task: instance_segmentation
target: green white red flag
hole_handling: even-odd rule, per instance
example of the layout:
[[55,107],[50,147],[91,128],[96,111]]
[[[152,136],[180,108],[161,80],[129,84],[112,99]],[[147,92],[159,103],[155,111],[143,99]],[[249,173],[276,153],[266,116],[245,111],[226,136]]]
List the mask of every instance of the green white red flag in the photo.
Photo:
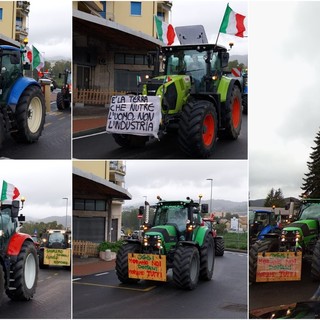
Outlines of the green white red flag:
[[44,66],[44,58],[42,54],[33,46],[32,53],[32,57],[33,57],[32,61],[32,65],[33,69],[37,69],[39,72]]
[[240,37],[244,37],[244,32],[246,29],[244,24],[244,20],[246,17],[233,11],[229,6],[229,4],[227,4],[227,6],[220,28],[219,32],[237,36]]
[[3,181],[2,188],[1,197],[1,201],[3,202],[7,201],[8,202],[14,200],[18,198],[20,194],[19,190],[12,184],[8,183],[5,181]]
[[174,29],[172,25],[165,22],[161,20],[156,16],[154,16],[155,20],[157,35],[160,41],[161,41],[166,45],[171,45],[174,43],[175,35],[176,35]]

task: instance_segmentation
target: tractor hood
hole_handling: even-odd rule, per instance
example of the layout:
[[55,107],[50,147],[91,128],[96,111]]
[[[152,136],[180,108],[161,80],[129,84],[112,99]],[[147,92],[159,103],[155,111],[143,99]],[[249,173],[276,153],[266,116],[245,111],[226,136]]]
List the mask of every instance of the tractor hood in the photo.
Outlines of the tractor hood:
[[174,225],[158,225],[154,227],[145,232],[145,235],[152,236],[160,236],[162,240],[165,243],[176,242],[177,240],[177,231]]
[[309,219],[311,220],[301,220],[294,222],[290,224],[284,228],[283,229],[284,232],[292,232],[299,231],[299,233],[306,237],[318,233],[319,226],[319,222],[317,220],[313,220]]

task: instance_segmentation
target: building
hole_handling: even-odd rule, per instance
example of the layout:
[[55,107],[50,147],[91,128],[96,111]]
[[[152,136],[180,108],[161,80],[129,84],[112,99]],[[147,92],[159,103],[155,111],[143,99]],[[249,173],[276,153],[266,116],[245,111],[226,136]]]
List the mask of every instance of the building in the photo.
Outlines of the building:
[[[108,1],[104,2],[90,1],[86,2],[73,2],[73,76],[74,88],[78,90],[87,89],[103,90],[107,92],[132,91],[137,91],[137,76],[143,77],[152,74],[152,70],[148,65],[147,52],[156,50],[163,44],[156,37],[154,14],[168,22],[172,2],[164,1]],[[74,95],[75,103],[78,98]]]
[[28,18],[30,7],[30,2],[26,1],[0,1],[0,42],[3,44],[9,44],[19,46],[28,35]]
[[99,243],[105,241],[115,241],[120,238],[121,230],[121,221],[122,205],[124,201],[131,199],[131,195],[124,187],[125,167],[122,161],[73,161],[73,236],[74,240],[84,240]]

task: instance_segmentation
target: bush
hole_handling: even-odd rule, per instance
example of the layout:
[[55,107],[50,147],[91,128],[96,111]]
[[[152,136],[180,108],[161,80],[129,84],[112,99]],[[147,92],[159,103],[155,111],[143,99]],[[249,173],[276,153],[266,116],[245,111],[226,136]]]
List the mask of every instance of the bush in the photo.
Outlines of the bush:
[[114,242],[107,242],[105,241],[99,244],[98,249],[98,251],[107,251],[105,250],[109,249],[113,252],[115,252],[117,253],[120,248],[123,244],[123,241],[121,240]]

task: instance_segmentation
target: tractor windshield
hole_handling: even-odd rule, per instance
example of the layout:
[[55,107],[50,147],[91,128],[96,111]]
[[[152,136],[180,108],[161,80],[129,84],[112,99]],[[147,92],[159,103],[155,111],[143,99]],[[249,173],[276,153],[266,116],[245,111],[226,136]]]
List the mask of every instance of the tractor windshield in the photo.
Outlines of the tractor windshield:
[[64,234],[63,234],[59,232],[55,232],[51,234],[50,234],[49,238],[48,242],[49,240],[49,245],[53,244],[54,243],[59,243],[64,244],[65,240]]
[[14,233],[17,226],[15,221],[16,220],[12,221],[11,212],[11,208],[12,207],[8,206],[9,207],[3,206],[1,210],[0,217],[0,231],[2,231],[3,235],[1,236],[8,239],[13,233]]
[[302,205],[300,213],[300,216],[299,220],[311,219],[315,219],[320,220],[320,203],[310,202]]
[[21,74],[20,63],[20,56],[17,52],[14,56],[11,51],[7,52],[3,51],[0,57],[0,88],[2,89],[9,88]]
[[154,226],[160,225],[173,224],[177,226],[179,230],[180,231],[181,231],[185,230],[187,222],[187,217],[188,215],[187,208],[181,205],[176,205],[178,206],[161,206],[157,208],[155,215],[154,222]]
[[249,224],[253,224],[255,219],[255,212],[250,210],[249,213]]

